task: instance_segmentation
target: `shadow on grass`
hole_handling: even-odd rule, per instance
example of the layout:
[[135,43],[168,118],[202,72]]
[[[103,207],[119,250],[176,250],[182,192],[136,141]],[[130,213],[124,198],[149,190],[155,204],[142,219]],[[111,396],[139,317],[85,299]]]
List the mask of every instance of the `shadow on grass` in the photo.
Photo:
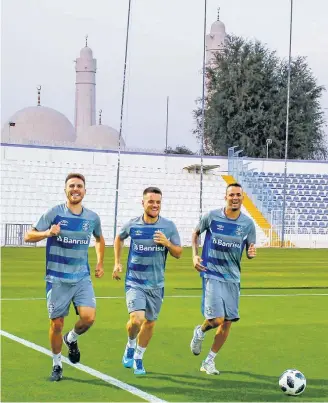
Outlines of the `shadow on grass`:
[[[225,371],[217,376],[212,376],[201,373],[199,376],[153,372],[146,373],[149,378],[159,379],[163,381],[163,385],[161,388],[149,386],[149,381],[145,387],[148,392],[156,394],[165,399],[168,394],[171,401],[181,401],[182,399],[190,401],[258,401],[263,401],[280,402],[287,401],[292,398],[283,394],[279,389],[277,377],[261,375],[249,372],[241,372]],[[328,379],[308,379],[308,384],[304,394],[298,396],[298,401],[309,401],[314,398],[319,399],[328,397]],[[241,376],[250,378],[250,380],[240,379]],[[236,380],[231,380],[231,375],[236,376]],[[225,375],[229,375],[229,379],[226,379]]]

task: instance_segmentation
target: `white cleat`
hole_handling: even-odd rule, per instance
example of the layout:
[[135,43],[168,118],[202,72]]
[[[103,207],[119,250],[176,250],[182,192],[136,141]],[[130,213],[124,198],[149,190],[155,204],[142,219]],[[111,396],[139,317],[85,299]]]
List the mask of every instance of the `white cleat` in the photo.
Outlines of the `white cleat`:
[[209,363],[206,363],[204,360],[200,369],[201,372],[206,372],[206,374],[211,375],[218,375],[220,374],[219,370],[216,369],[214,361],[210,361]]
[[195,355],[199,355],[201,351],[202,347],[202,343],[204,339],[204,336],[201,336],[201,338],[198,334],[198,328],[199,330],[201,329],[201,325],[197,325],[194,330],[192,339],[190,345],[191,352]]

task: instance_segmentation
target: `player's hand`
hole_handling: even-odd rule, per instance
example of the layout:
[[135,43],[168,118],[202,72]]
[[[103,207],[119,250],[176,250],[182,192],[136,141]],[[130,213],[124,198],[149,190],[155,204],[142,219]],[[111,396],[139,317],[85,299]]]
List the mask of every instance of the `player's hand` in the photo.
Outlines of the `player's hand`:
[[102,263],[98,263],[96,266],[95,271],[95,277],[98,278],[102,277],[104,274],[103,264]]
[[247,251],[248,257],[253,258],[256,256],[256,248],[254,243],[251,243]]
[[153,239],[155,243],[155,244],[159,244],[168,247],[170,243],[168,239],[166,237],[164,233],[158,230],[154,233]]
[[60,224],[55,224],[53,225],[52,225],[50,229],[48,231],[48,237],[51,237],[59,235],[60,231]]
[[194,267],[198,272],[202,272],[206,271],[206,267],[201,264],[202,260],[200,256],[196,255],[193,258],[193,263]]
[[121,275],[120,277],[119,273],[122,273],[122,265],[120,264],[115,264],[112,275],[112,278],[116,280],[121,280]]

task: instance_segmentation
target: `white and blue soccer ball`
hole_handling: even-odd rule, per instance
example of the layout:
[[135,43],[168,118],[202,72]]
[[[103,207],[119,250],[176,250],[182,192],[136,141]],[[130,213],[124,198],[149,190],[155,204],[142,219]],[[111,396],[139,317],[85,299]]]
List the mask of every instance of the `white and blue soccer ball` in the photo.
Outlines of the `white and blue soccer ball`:
[[295,369],[289,369],[285,371],[284,371],[280,377],[279,380],[279,385],[281,389],[285,394],[295,396],[299,395],[303,393],[306,387],[306,379],[305,377],[299,370]]

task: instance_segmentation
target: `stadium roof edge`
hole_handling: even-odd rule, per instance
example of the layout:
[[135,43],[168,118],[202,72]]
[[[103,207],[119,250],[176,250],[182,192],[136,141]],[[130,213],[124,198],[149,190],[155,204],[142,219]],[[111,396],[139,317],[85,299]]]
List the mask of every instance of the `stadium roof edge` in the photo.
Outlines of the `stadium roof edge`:
[[[116,150],[112,150],[81,148],[65,147],[45,145],[19,144],[7,143],[1,142],[0,145],[3,146],[23,148],[44,149],[62,150],[69,151],[77,151],[88,152],[101,153],[116,154],[119,152]],[[200,158],[200,155],[195,154],[191,155],[187,154],[174,154],[156,153],[137,151],[121,151],[122,154],[143,155],[162,156],[167,157]],[[328,164],[328,160],[298,160],[288,159],[287,162],[310,163],[324,163]],[[252,160],[259,161],[281,162],[284,159],[271,159],[267,160],[266,158],[253,158],[245,156],[245,160],[252,161]],[[212,156],[204,155],[203,158],[208,159],[228,159],[228,156]]]

